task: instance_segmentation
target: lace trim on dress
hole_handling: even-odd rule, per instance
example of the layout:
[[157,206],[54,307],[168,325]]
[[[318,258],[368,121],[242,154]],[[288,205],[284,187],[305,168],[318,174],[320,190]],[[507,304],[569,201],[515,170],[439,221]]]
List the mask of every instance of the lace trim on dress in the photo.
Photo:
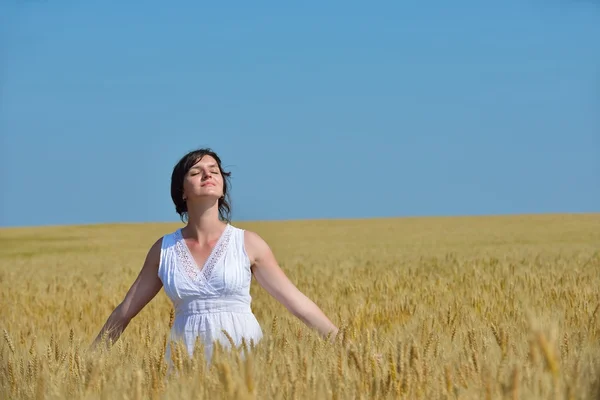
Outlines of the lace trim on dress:
[[195,263],[188,257],[188,252],[185,248],[186,246],[183,240],[183,238],[180,230],[176,230],[176,251],[179,258],[186,272],[192,279],[196,280],[198,276],[198,270],[194,266]]
[[215,246],[204,267],[201,272],[205,277],[208,280],[213,270],[222,256],[226,251],[229,245],[231,233],[230,225],[227,225],[223,234]]
[[180,229],[176,231],[176,249],[177,255],[181,261],[185,271],[189,277],[196,281],[200,278],[208,280],[217,263],[227,249],[230,241],[231,234],[230,225],[227,225],[224,232],[218,240],[201,270],[199,268],[184,240]]

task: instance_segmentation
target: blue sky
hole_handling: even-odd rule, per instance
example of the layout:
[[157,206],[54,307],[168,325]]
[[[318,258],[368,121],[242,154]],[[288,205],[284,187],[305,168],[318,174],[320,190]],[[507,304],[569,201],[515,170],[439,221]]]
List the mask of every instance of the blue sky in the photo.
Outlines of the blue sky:
[[171,168],[185,152],[204,145],[216,149],[233,175],[233,218],[239,220],[444,215],[464,215],[600,211],[600,3],[591,1],[538,0],[405,2],[245,2],[222,4],[187,1],[103,2],[8,0],[0,4],[0,85],[1,181],[0,226],[58,225],[115,222],[178,221],[168,190]]

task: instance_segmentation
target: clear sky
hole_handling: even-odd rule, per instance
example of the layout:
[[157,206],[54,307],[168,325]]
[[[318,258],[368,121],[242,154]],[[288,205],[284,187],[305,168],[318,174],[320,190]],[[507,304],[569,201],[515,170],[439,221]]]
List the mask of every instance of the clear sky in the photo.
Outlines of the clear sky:
[[149,1],[4,0],[0,2],[0,191],[0,226],[14,226],[179,220],[169,195],[171,168],[186,151],[206,145],[217,151],[233,174],[233,218],[237,220],[443,215],[463,215],[600,211],[600,2],[568,0],[440,1],[376,1],[247,2]]

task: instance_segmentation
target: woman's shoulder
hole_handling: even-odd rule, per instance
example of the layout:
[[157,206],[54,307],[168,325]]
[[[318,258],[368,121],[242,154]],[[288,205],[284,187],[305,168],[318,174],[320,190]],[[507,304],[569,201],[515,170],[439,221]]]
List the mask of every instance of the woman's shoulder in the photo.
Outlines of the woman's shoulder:
[[243,239],[243,243],[245,251],[252,262],[259,258],[264,254],[271,251],[269,246],[265,239],[258,233],[252,230],[246,229],[240,229],[241,235]]
[[244,241],[248,246],[248,244],[252,245],[258,243],[256,242],[264,241],[260,236],[259,234],[252,230],[251,230],[244,228],[239,227],[230,223],[229,226],[241,236],[243,236]]
[[163,249],[173,246],[177,242],[177,238],[180,233],[180,228],[168,232],[159,237],[155,238],[153,243],[152,243],[147,251],[155,256],[158,256]]

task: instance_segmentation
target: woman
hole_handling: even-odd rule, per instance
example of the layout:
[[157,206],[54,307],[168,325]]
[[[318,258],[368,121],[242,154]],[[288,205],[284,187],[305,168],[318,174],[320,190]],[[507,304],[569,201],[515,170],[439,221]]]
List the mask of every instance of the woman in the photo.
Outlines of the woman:
[[256,233],[230,225],[229,215],[230,211],[228,187],[229,172],[223,171],[219,156],[209,149],[200,149],[187,154],[175,165],[171,179],[171,196],[177,212],[187,225],[158,239],[149,249],[142,269],[121,303],[113,311],[94,342],[94,348],[106,333],[111,342],[116,341],[131,321],[162,288],[173,303],[175,311],[175,318],[171,332],[171,339],[183,341],[191,357],[197,336],[204,344],[206,361],[211,359],[213,341],[218,340],[225,348],[230,344],[222,330],[226,330],[237,346],[242,343],[242,337],[249,343],[252,339],[256,344],[262,337],[262,330],[250,308],[251,298],[249,293],[252,274],[265,290],[308,326],[316,330],[324,337],[337,335],[338,330],[316,305],[295,287],[279,266],[268,244]]

